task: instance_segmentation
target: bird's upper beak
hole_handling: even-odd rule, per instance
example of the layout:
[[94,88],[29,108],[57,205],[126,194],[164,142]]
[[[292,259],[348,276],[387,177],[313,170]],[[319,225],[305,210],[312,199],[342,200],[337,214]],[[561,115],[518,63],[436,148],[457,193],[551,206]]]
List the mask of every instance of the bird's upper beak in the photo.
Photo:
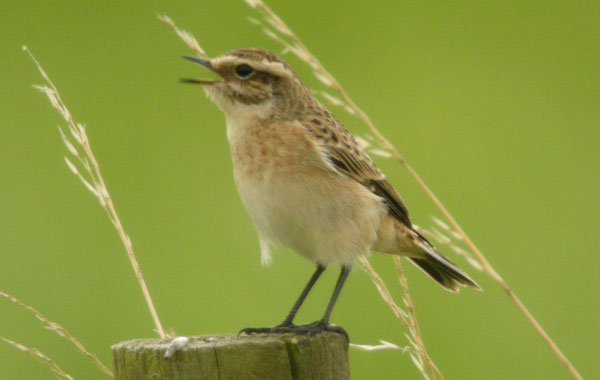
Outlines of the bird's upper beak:
[[[205,59],[198,57],[187,56],[183,56],[183,58],[189,60],[202,66],[214,72],[216,72],[209,59]],[[191,78],[182,78],[181,81],[187,83],[207,85],[213,84],[221,81],[218,80],[196,79]]]

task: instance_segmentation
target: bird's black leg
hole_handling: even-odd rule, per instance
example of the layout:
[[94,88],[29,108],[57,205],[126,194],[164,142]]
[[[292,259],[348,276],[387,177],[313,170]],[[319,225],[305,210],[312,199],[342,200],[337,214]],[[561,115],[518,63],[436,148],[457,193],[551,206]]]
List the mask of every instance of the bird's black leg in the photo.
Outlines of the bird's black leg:
[[318,267],[296,303],[282,324],[271,328],[250,328],[244,329],[239,333],[290,333],[314,335],[324,331],[329,331],[338,333],[344,335],[348,340],[348,335],[342,327],[328,324],[333,309],[343,286],[351,270],[351,266],[343,266],[337,281],[335,288],[323,317],[319,320],[315,322],[303,325],[294,325],[292,322],[297,311],[312,287],[324,269],[324,267]]
[[310,291],[321,275],[325,269],[325,266],[319,265],[311,277],[297,300],[288,314],[284,320],[280,325],[270,328],[246,328],[241,330],[239,334],[246,333],[246,334],[259,333],[265,333],[288,332],[286,328],[291,328],[295,327],[293,324],[293,320],[296,314],[306,298]]
[[325,325],[328,325],[331,314],[335,304],[341,292],[341,290],[351,270],[351,266],[342,266],[342,268],[335,287],[331,298],[325,313],[320,321],[322,323]]
[[329,331],[338,333],[344,335],[349,342],[349,338],[347,332],[340,326],[330,325],[329,322],[330,317],[336,302],[341,292],[343,286],[351,270],[351,266],[342,266],[342,268],[332,295],[326,310],[321,320],[312,323],[307,325],[298,326],[298,332],[307,333],[311,336],[323,331]]
[[280,326],[292,325],[296,314],[306,298],[310,291],[321,275],[325,269],[325,266],[319,265],[318,264],[317,268],[306,285],[301,294],[293,306],[291,310],[284,320]]

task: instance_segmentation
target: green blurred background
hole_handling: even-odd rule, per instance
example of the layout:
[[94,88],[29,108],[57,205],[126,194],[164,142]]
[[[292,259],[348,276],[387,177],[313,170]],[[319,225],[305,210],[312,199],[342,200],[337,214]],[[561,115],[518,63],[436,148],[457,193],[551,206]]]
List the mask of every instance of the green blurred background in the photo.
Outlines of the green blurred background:
[[[56,127],[64,124],[45,97],[30,87],[43,81],[21,46],[27,44],[49,73],[76,119],[85,123],[108,187],[131,239],[163,323],[181,335],[235,333],[241,328],[279,323],[313,270],[312,265],[286,249],[277,250],[273,267],[261,268],[255,232],[234,188],[222,114],[197,87],[179,84],[177,78],[201,75],[199,68],[180,58],[191,52],[155,14],[165,13],[196,36],[210,56],[242,46],[281,50],[245,19],[256,14],[241,1],[105,1],[4,1],[0,3],[0,142],[0,290],[16,295],[68,329],[105,362],[111,363],[110,345],[123,340],[154,336],[153,325],[121,243],[100,206],[64,165],[65,150]],[[451,3],[439,1],[273,1],[269,3],[297,33],[425,179],[582,374],[592,379],[600,375],[600,299],[598,210],[600,206],[600,2],[466,1]],[[456,296],[443,291],[411,265],[406,267],[424,337],[433,358],[448,379],[566,379],[568,373],[495,283],[452,255],[486,290],[482,293],[467,290]],[[354,271],[333,314],[333,321],[346,327],[354,343],[375,344],[380,338],[405,345],[404,331],[363,272]],[[77,380],[104,377],[89,362],[24,311],[0,299],[0,335],[43,350]],[[349,352],[353,379],[420,379],[408,355],[397,352]],[[415,223],[428,227],[435,208],[404,170],[392,160],[376,159],[408,203]],[[48,369],[16,350],[0,342],[0,379],[53,379]],[[337,269],[328,271],[298,317],[306,322],[320,318],[337,276]],[[391,258],[377,255],[371,260],[399,296]],[[304,64],[287,57],[308,85],[320,87]],[[358,134],[367,132],[358,121],[336,110],[349,129]]]

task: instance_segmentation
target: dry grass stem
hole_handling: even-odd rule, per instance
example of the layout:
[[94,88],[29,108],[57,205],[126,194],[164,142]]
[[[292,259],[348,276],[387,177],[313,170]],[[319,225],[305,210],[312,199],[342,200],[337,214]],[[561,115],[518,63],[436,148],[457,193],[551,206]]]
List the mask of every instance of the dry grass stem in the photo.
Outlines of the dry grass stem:
[[35,308],[24,303],[15,297],[0,291],[0,296],[5,298],[30,312],[39,320],[46,325],[47,328],[57,333],[61,337],[73,344],[82,354],[91,359],[94,364],[103,372],[109,376],[114,377],[112,371],[99,360],[96,355],[89,352],[78,339],[73,336],[59,324],[50,320],[37,310]]
[[26,353],[38,361],[50,368],[51,371],[59,378],[70,380],[75,380],[71,376],[64,372],[60,366],[53,360],[38,350],[37,349],[28,347],[8,339],[0,336],[0,340],[4,341],[11,346],[21,351]]
[[198,42],[193,36],[193,35],[186,31],[178,28],[172,20],[166,15],[158,15],[158,19],[163,22],[169,25],[180,38],[193,50],[202,58],[206,58],[207,56],[205,52],[202,48]]
[[266,22],[252,21],[261,27],[267,35],[283,45],[285,52],[289,51],[308,64],[313,70],[315,77],[330,89],[338,93],[345,105],[353,110],[355,116],[362,120],[387,151],[404,167],[439,210],[444,217],[458,234],[460,238],[479,261],[484,272],[500,285],[512,301],[551,349],[560,361],[565,365],[572,376],[577,379],[583,379],[579,373],[512,290],[497,272],[443,204],[419,175],[392,144],[382,135],[365,112],[357,106],[349,95],[339,83],[322,65],[319,61],[277,15],[264,3],[260,0],[245,0],[249,5],[261,14]]
[[419,326],[415,307],[409,290],[408,281],[403,270],[401,258],[398,255],[393,257],[395,263],[398,275],[398,279],[404,292],[403,297],[404,304],[408,310],[408,320],[410,324],[409,330],[410,334],[413,339],[409,339],[413,345],[414,349],[420,354],[415,358],[421,361],[422,366],[429,369],[431,377],[434,379],[444,379],[442,374],[429,355],[426,349]]
[[359,263],[361,264],[361,268],[367,273],[373,282],[383,300],[389,305],[394,314],[402,323],[408,330],[411,325],[408,320],[408,313],[398,306],[388,289],[384,281],[374,269],[369,262],[365,257],[359,257]]
[[393,298],[384,281],[374,269],[366,258],[362,257],[359,260],[361,267],[369,276],[375,285],[382,298],[409,332],[405,335],[410,344],[409,354],[413,362],[422,375],[426,379],[437,379],[444,380],[443,376],[427,352],[418,323],[416,316],[414,304],[410,295],[408,283],[401,265],[400,257],[394,256],[399,280],[403,290],[403,302],[407,310],[405,310],[398,305]]
[[32,53],[24,45],[23,50],[27,52],[36,65],[45,81],[46,85],[34,87],[46,94],[51,104],[61,115],[68,124],[69,136],[59,127],[61,136],[73,160],[65,157],[66,164],[71,171],[98,200],[101,206],[106,212],[111,222],[117,231],[125,248],[127,254],[149,309],[157,331],[161,339],[166,337],[137,261],[130,238],[125,231],[115,208],[100,171],[98,163],[93,153],[84,125],[75,122],[59,94],[57,89]]
[[355,344],[351,343],[348,345],[352,348],[363,351],[374,351],[395,350],[399,350],[404,353],[410,350],[412,348],[408,346],[402,347],[392,343],[384,340],[380,340],[380,345],[371,345]]

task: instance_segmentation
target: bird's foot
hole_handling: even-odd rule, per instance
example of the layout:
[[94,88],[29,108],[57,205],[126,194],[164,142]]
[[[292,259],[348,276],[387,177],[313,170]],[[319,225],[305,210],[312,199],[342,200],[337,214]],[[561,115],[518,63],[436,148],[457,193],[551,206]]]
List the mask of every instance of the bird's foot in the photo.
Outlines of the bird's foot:
[[265,327],[253,328],[251,327],[242,329],[238,334],[238,336],[243,334],[247,335],[258,334],[269,334],[278,333],[280,334],[292,332],[291,329],[296,326],[291,323],[287,322],[283,322],[282,324],[272,327]]
[[238,335],[247,334],[247,335],[264,333],[269,334],[283,334],[287,333],[300,334],[306,334],[312,337],[313,336],[325,331],[338,333],[344,336],[348,341],[349,339],[348,334],[342,327],[330,324],[324,321],[320,320],[315,322],[303,325],[295,325],[291,323],[285,323],[269,328],[268,327],[262,328],[246,328],[241,330]]
[[309,324],[294,326],[292,332],[299,334],[306,334],[310,336],[313,336],[325,331],[337,333],[343,335],[349,342],[349,338],[347,332],[340,326],[332,325],[324,321],[320,320]]

